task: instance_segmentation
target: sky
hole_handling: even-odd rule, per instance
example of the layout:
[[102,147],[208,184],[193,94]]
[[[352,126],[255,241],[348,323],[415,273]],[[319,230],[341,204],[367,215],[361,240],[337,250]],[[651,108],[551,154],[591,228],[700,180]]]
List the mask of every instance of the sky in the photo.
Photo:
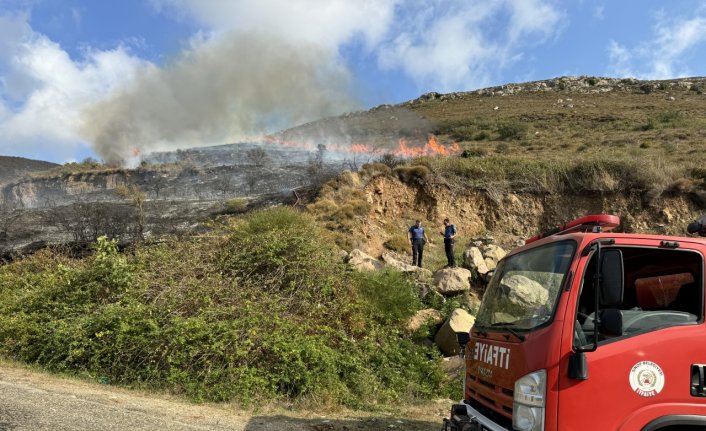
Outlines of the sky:
[[113,162],[144,152],[244,141],[319,118],[410,100],[424,93],[466,91],[503,84],[582,75],[646,79],[665,79],[706,75],[706,0],[170,0],[0,0],[0,154],[63,163],[91,158]]

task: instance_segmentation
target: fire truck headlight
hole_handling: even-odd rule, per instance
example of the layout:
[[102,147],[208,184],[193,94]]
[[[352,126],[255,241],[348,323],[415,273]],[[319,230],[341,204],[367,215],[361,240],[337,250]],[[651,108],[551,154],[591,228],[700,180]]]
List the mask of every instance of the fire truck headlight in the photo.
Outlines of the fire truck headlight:
[[546,393],[546,370],[540,370],[521,377],[515,382],[513,406],[513,426],[516,430],[525,431],[540,431],[544,430],[544,424]]

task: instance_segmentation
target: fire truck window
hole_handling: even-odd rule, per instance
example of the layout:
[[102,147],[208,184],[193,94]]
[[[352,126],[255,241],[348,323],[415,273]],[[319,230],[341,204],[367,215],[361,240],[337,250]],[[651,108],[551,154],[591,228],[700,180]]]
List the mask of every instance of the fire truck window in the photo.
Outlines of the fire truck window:
[[[599,344],[605,341],[638,335],[672,326],[693,324],[703,320],[704,312],[704,295],[703,288],[702,259],[700,254],[683,250],[622,247],[624,259],[624,284],[625,288],[623,302],[613,313],[619,313],[622,321],[621,335],[602,333],[599,327]],[[596,269],[595,254],[584,271],[576,319],[574,341],[576,345],[589,345],[593,343],[595,313],[593,279]],[[600,305],[602,312],[607,307]]]

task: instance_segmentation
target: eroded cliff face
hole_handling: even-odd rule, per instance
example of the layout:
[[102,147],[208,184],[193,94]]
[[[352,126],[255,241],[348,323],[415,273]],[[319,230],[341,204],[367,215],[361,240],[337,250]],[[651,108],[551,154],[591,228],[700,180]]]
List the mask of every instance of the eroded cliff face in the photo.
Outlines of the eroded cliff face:
[[525,239],[551,227],[582,216],[592,214],[618,214],[622,221],[621,231],[628,232],[656,233],[680,236],[686,236],[686,225],[701,215],[701,209],[686,196],[664,196],[647,203],[642,195],[627,196],[616,194],[585,196],[563,195],[544,195],[509,193],[500,195],[478,190],[468,190],[442,183],[406,184],[391,176],[379,176],[370,180],[364,187],[366,199],[370,205],[369,215],[362,220],[362,230],[367,242],[366,252],[374,256],[380,255],[384,249],[383,245],[396,234],[403,235],[416,218],[422,219],[434,234],[441,226],[444,218],[449,217],[458,228],[462,239],[469,239],[492,234],[505,248],[511,248]]
[[311,185],[316,176],[333,174],[343,169],[340,160],[324,160],[312,169],[312,160],[317,156],[311,152],[286,148],[270,149],[258,158],[249,157],[247,152],[257,146],[225,146],[180,152],[174,163],[129,169],[103,169],[90,172],[28,178],[0,187],[0,257],[19,252],[30,251],[48,244],[87,243],[104,234],[127,242],[141,236],[181,232],[216,214],[243,211],[247,205],[258,205],[263,202],[287,202],[292,198],[293,190]]

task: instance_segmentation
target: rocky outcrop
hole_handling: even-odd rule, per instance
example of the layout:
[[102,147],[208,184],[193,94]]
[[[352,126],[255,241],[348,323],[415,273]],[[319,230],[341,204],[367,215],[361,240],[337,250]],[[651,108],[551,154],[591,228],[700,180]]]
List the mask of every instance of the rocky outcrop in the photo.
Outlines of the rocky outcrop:
[[425,94],[406,103],[410,105],[422,104],[434,101],[442,101],[453,100],[470,95],[479,95],[489,97],[506,97],[526,93],[540,93],[579,94],[624,93],[638,93],[647,94],[659,91],[690,91],[696,93],[702,92],[706,85],[706,78],[697,78],[651,81],[644,81],[631,78],[612,78],[588,76],[565,76],[547,80],[519,83],[514,83],[481,89],[469,92],[458,92],[443,94],[433,92]]
[[472,327],[475,321],[475,317],[471,315],[463,309],[457,308],[451,314],[444,324],[437,333],[434,340],[441,351],[447,356],[458,355],[460,351],[459,345],[457,341],[457,332],[468,333]]

